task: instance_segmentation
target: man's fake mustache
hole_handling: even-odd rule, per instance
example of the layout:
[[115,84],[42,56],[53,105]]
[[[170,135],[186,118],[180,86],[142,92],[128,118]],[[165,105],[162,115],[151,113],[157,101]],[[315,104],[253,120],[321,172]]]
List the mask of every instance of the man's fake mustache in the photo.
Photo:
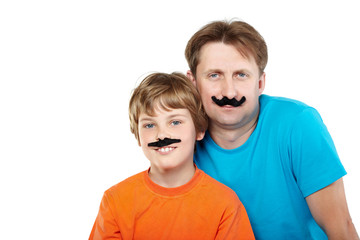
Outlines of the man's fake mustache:
[[243,104],[246,100],[245,96],[243,96],[238,102],[235,98],[229,99],[226,96],[224,97],[220,100],[213,96],[212,99],[218,106],[222,106],[229,105],[235,107],[237,107]]
[[160,148],[168,145],[172,145],[170,144],[181,142],[181,140],[180,139],[176,139],[164,138],[165,139],[160,139],[156,142],[149,143],[148,146],[151,147],[160,147]]

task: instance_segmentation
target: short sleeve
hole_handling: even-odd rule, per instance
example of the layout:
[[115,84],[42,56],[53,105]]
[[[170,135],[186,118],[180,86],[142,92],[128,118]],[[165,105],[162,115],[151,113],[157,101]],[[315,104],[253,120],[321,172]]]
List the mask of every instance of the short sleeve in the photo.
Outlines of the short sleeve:
[[253,240],[255,239],[253,231],[246,211],[243,205],[238,198],[234,192],[234,198],[227,198],[229,206],[225,210],[221,222],[220,222],[217,234],[215,240],[220,240],[224,239],[231,240]]
[[122,239],[120,231],[118,226],[113,215],[111,207],[111,197],[105,193],[102,199],[100,206],[99,212],[90,235],[89,240],[93,240],[114,239],[120,240]]
[[309,107],[305,109],[299,114],[295,120],[290,133],[289,152],[294,176],[301,191],[304,197],[306,197],[319,190],[329,185],[344,176],[346,172],[340,160],[332,139],[318,112],[314,109]]

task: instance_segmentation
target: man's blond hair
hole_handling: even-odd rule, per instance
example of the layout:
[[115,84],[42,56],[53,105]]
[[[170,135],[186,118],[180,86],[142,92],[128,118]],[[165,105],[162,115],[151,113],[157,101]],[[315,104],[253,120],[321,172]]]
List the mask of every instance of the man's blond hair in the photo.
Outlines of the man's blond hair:
[[193,76],[196,77],[196,70],[200,60],[200,51],[203,46],[208,43],[220,42],[234,46],[245,58],[253,57],[258,67],[260,76],[263,73],[268,61],[268,57],[267,46],[262,36],[250,25],[242,21],[215,21],[206,25],[194,34],[188,42],[185,51],[185,56]]

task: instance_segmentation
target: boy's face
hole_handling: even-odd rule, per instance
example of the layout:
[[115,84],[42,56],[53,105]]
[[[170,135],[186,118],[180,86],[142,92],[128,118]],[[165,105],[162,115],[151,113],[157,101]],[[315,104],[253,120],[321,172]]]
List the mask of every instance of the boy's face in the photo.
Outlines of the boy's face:
[[[190,113],[188,109],[172,109],[168,111],[158,107],[157,105],[154,112],[154,116],[150,116],[145,113],[141,113],[139,117],[139,136],[140,144],[145,155],[151,163],[151,169],[157,172],[163,172],[171,170],[182,169],[182,168],[193,164],[193,157],[195,140],[201,140],[205,133],[196,133],[195,127]],[[175,139],[180,139],[181,141],[162,147],[158,147],[148,146],[148,144],[158,141],[159,139],[163,140],[164,138]]]

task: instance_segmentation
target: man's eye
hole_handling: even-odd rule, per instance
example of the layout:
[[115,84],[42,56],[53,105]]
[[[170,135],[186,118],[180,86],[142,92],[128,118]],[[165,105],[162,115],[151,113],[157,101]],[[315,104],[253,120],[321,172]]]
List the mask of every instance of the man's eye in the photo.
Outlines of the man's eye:
[[242,78],[246,77],[248,75],[244,73],[238,73],[238,76]]
[[175,120],[177,121],[173,121],[172,120],[171,125],[177,126],[175,125],[180,125],[181,123],[182,122]]
[[211,78],[217,78],[219,75],[220,74],[214,73],[213,73],[208,76]]
[[143,126],[146,128],[153,128],[154,126],[154,124],[147,124]]

